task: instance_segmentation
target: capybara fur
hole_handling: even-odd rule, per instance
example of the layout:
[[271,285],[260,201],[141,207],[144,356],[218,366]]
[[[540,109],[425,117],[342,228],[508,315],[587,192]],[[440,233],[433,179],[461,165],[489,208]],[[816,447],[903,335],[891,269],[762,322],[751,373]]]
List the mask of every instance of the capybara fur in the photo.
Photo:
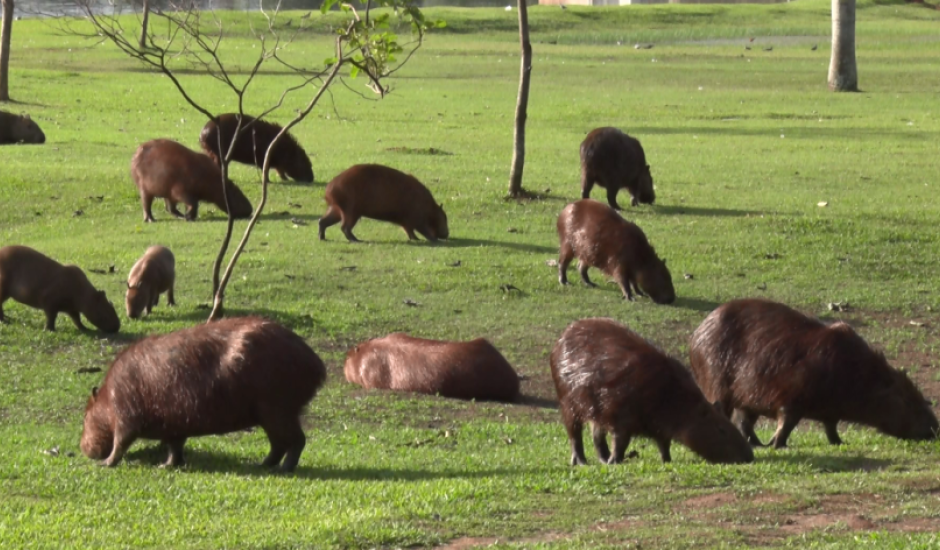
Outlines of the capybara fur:
[[307,440],[300,422],[300,414],[326,380],[325,364],[302,338],[280,324],[256,316],[226,319],[163,335],[150,336],[129,346],[119,353],[107,372],[100,388],[93,389],[87,403],[80,446],[87,458],[104,460],[103,465],[116,466],[136,439],[161,440],[170,450],[166,466],[183,464],[183,447],[187,438],[227,433],[261,425],[270,442],[270,452],[261,465],[268,467],[280,465],[283,471],[293,471]]
[[[241,129],[236,140],[231,160],[263,168],[264,160],[268,148],[282,128],[280,125],[243,115]],[[279,141],[271,153],[269,167],[275,169],[282,180],[289,178],[299,182],[311,183],[315,180],[310,158],[289,131]],[[218,116],[218,123],[212,119],[205,125],[200,134],[200,143],[204,151],[221,167],[221,161],[227,154],[233,137],[238,129],[239,114],[235,113],[229,113]],[[267,172],[264,179],[268,179]]]
[[11,113],[0,111],[0,145],[21,143],[32,144],[42,144],[46,142],[46,137],[36,122],[32,120],[28,114],[22,115],[15,115]]
[[29,247],[12,245],[0,248],[0,323],[5,320],[2,305],[8,298],[33,308],[44,310],[46,318],[45,330],[54,331],[57,317],[60,312],[66,313],[80,330],[87,330],[81,320],[81,315],[104,333],[117,333],[120,328],[120,321],[114,307],[108,300],[104,291],[96,290],[80,267],[72,265],[63,265]]
[[579,260],[578,269],[583,282],[592,287],[597,286],[588,278],[587,271],[591,266],[597,268],[617,282],[627,300],[634,300],[632,288],[641,296],[648,294],[657,304],[672,304],[676,296],[671,276],[664,259],[660,259],[639,227],[623,218],[618,212],[600,202],[587,198],[567,205],[560,214],[557,221],[559,243],[558,277],[561,285],[568,285],[567,269],[574,258]]
[[449,238],[447,217],[442,206],[437,203],[428,188],[413,176],[389,167],[375,164],[361,164],[353,166],[336,176],[326,187],[325,198],[329,208],[319,221],[319,238],[325,241],[325,229],[340,222],[342,231],[350,242],[358,241],[351,231],[360,218],[364,217],[402,225],[410,240],[417,240],[416,231],[430,241]]
[[[223,191],[221,170],[208,156],[191,150],[177,142],[166,139],[157,139],[141,144],[131,161],[131,175],[139,191],[145,222],[153,222],[152,205],[154,198],[163,198],[167,212],[191,222],[197,218],[199,201],[210,202],[227,214],[224,193],[227,193],[232,217],[238,219],[249,218],[252,213],[252,205],[238,187],[231,180],[226,179],[225,191]],[[178,203],[186,204],[187,210],[184,216],[177,208]]]
[[[570,441],[572,465],[586,465],[582,437],[583,424],[591,422],[594,446],[601,463],[615,464],[623,461],[627,447],[635,435],[655,440],[664,463],[671,461],[670,446],[674,439],[711,463],[748,463],[755,459],[751,447],[730,422],[705,399],[687,369],[678,361],[666,355],[623,325],[611,319],[592,318],[576,321],[567,327],[553,348],[550,358],[551,372],[558,395],[561,414]],[[612,434],[612,451],[607,444],[607,432]]]
[[403,333],[394,333],[384,337],[372,339],[360,344],[348,352],[344,369],[346,380],[368,389],[375,388],[439,395],[453,398],[504,401],[515,401],[519,394],[519,377],[510,364],[494,346],[483,338],[465,342],[441,341],[416,338]]
[[607,190],[607,199],[610,206],[620,210],[615,197],[622,187],[630,193],[632,206],[636,206],[640,203],[653,204],[655,200],[655,195],[650,167],[647,163],[644,151],[639,141],[616,128],[610,127],[602,127],[591,131],[580,145],[582,198],[588,198],[595,183]]
[[694,332],[690,344],[691,370],[707,398],[718,403],[729,419],[736,409],[739,413],[742,432],[752,445],[762,445],[753,429],[757,418],[764,416],[777,419],[778,427],[770,443],[776,448],[785,447],[790,433],[802,418],[821,421],[830,444],[842,443],[837,431],[838,422],[845,421],[869,426],[894,437],[913,440],[928,440],[938,436],[938,421],[920,391],[904,373],[891,367],[882,353],[874,350],[847,324],[841,321],[827,325],[779,303],[758,299],[743,299],[725,303],[710,313]]
[[150,246],[145,253],[133,266],[128,276],[126,297],[125,302],[127,316],[132,319],[137,319],[145,312],[150,315],[153,307],[158,304],[160,294],[167,293],[167,303],[171,306],[175,305],[174,293],[175,273],[175,258],[171,251],[163,246]]

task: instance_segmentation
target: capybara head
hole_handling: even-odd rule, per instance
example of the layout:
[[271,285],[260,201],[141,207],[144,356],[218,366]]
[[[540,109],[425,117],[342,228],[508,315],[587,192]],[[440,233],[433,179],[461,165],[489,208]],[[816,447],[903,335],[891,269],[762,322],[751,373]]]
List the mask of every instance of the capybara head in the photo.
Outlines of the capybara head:
[[147,305],[151,303],[151,289],[149,285],[144,285],[140,280],[136,284],[132,285],[128,284],[125,300],[126,312],[129,319],[137,319],[141,316]]
[[[227,190],[227,195],[232,217],[236,219],[246,219],[252,216],[253,210],[251,203],[241,190],[230,180],[226,180]],[[224,201],[220,196],[220,202],[219,206],[224,212]]]
[[889,369],[891,377],[889,385],[875,389],[872,406],[879,411],[875,424],[876,428],[887,434],[901,439],[918,440],[928,440],[940,437],[940,426],[932,410],[931,405],[905,373],[889,366],[883,356],[878,352],[878,357],[884,364],[884,368]]
[[120,327],[120,320],[115,309],[106,296],[105,292],[100,290],[94,290],[88,297],[83,305],[81,313],[95,326],[105,333],[115,333],[119,331]]
[[642,291],[649,295],[652,300],[658,304],[670,304],[675,301],[676,295],[670,272],[666,265],[666,260],[654,258],[635,273],[636,282]]
[[439,204],[431,214],[430,227],[434,234],[434,237],[440,239],[448,239],[449,235],[448,220],[442,204]]
[[37,144],[43,144],[46,140],[45,136],[38,124],[31,120],[30,116],[26,114],[15,119],[13,126],[13,134],[16,140],[26,143]]
[[751,446],[734,425],[720,412],[713,406],[704,401],[689,412],[689,422],[675,438],[683,444],[710,463],[736,464],[754,462],[754,455]]
[[[297,150],[293,151],[288,157],[283,168],[286,175],[290,178],[298,182],[307,183],[314,183],[314,174],[311,162],[309,158],[298,145]],[[281,139],[286,139],[286,135]]]
[[649,204],[654,204],[655,198],[655,194],[654,187],[649,165],[647,164],[640,172],[637,178],[636,189],[636,198],[638,203]]
[[92,459],[103,459],[111,455],[113,444],[113,435],[109,415],[109,406],[106,398],[99,398],[98,387],[94,387],[88,401],[86,407],[80,445],[83,454]]

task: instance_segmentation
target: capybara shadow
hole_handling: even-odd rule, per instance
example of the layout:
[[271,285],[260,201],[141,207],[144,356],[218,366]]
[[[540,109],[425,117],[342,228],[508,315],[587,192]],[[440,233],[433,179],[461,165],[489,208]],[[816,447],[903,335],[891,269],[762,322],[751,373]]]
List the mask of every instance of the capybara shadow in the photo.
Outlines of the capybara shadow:
[[551,247],[526,243],[467,238],[459,238],[451,237],[445,242],[439,243],[439,246],[447,248],[465,248],[488,247],[499,247],[519,251],[546,254],[555,254],[557,250]]
[[158,303],[160,294],[167,293],[167,305],[172,306],[176,305],[174,295],[175,273],[175,257],[169,249],[163,246],[156,245],[148,248],[145,253],[133,266],[128,276],[125,303],[127,316],[132,319],[137,319],[144,313],[149,315]]
[[615,198],[619,190],[624,188],[630,193],[632,206],[636,206],[640,203],[653,204],[655,200],[653,181],[643,148],[638,140],[613,127],[603,127],[592,130],[580,145],[582,199],[588,199],[595,183],[607,190],[607,202],[614,209],[621,210]]
[[709,312],[717,308],[720,304],[714,301],[687,297],[677,297],[672,305],[676,307],[703,312]]
[[46,142],[46,137],[36,122],[32,120],[28,114],[22,115],[15,115],[8,112],[0,111],[0,145],[11,144],[42,144]]
[[655,206],[653,210],[657,213],[663,214],[696,216],[707,217],[746,217],[753,216],[757,217],[767,214],[767,212],[755,210],[744,210],[720,208],[716,208],[676,205],[666,205],[660,204]]

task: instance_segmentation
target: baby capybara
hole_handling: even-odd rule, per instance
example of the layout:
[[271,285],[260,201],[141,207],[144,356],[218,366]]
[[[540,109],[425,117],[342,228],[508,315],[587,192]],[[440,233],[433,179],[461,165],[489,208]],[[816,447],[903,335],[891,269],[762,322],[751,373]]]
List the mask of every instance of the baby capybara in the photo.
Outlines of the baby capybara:
[[771,443],[776,448],[785,447],[790,433],[802,418],[822,422],[830,444],[842,443],[837,431],[838,421],[845,421],[871,426],[889,435],[904,439],[923,440],[936,438],[938,431],[938,421],[921,393],[907,376],[889,365],[882,353],[874,351],[849,325],[841,321],[827,325],[779,303],[758,299],[743,299],[725,303],[710,313],[693,334],[690,344],[691,370],[709,401],[718,402],[729,419],[736,408],[741,414],[741,430],[753,445],[761,444],[753,429],[758,416],[777,418],[778,426]]
[[256,316],[226,319],[163,335],[150,336],[131,345],[120,352],[108,370],[100,389],[93,389],[86,407],[80,446],[85,455],[93,459],[104,459],[103,465],[116,466],[137,438],[161,440],[170,449],[166,466],[183,464],[183,447],[187,438],[226,433],[261,425],[270,441],[270,452],[261,465],[268,467],[280,466],[286,472],[296,467],[306,441],[299,416],[326,380],[325,364],[302,338],[282,325]]
[[133,266],[128,276],[126,298],[126,311],[129,318],[137,320],[145,310],[148,315],[154,306],[158,304],[160,294],[167,292],[167,303],[171,306],[175,305],[174,293],[175,273],[175,257],[168,248],[161,246],[151,246],[139,260]]
[[106,333],[117,333],[120,328],[120,321],[113,306],[108,300],[104,291],[97,290],[80,268],[74,265],[63,265],[29,247],[12,245],[0,248],[0,322],[4,322],[3,303],[9,298],[28,306],[43,310],[46,317],[46,330],[54,331],[58,312],[66,313],[80,330],[87,330],[80,319],[82,314],[96,327]]
[[[164,139],[157,139],[142,144],[137,150],[131,162],[131,175],[139,191],[145,222],[153,222],[152,205],[154,198],[163,198],[167,212],[191,222],[198,217],[198,201],[206,201],[215,205],[222,211],[227,213],[221,180],[221,170],[208,156],[191,150],[175,141]],[[232,181],[227,179],[225,189],[233,218],[242,219],[250,217],[252,213],[252,206],[240,189]],[[185,216],[177,209],[178,202],[187,205]]]
[[[243,115],[241,128],[230,160],[263,168],[264,160],[268,147],[282,129],[280,125]],[[299,182],[310,183],[314,182],[314,174],[310,160],[305,151],[290,133],[285,133],[271,152],[270,167],[275,169],[282,180],[289,178]],[[228,152],[232,139],[238,128],[239,115],[235,113],[229,113],[218,116],[218,123],[212,120],[205,125],[200,134],[200,143],[204,151],[221,167],[221,161]],[[221,128],[221,151],[219,141]],[[264,179],[268,179],[267,172]]]
[[384,337],[369,340],[360,344],[348,352],[344,368],[346,380],[368,389],[377,388],[439,395],[453,398],[504,401],[515,401],[519,394],[519,377],[509,363],[493,345],[481,338],[466,342],[441,341],[415,338],[402,333],[394,333]]
[[607,190],[607,198],[609,205],[615,209],[621,209],[616,201],[616,195],[621,188],[627,189],[632,198],[631,203],[635,207],[638,203],[653,204],[655,200],[655,194],[649,166],[646,162],[645,153],[639,141],[616,128],[610,127],[601,127],[590,132],[580,146],[582,199],[588,198],[595,183]]
[[[582,437],[583,423],[591,422],[594,446],[601,462],[612,464],[621,462],[632,437],[643,436],[655,440],[664,463],[671,461],[670,446],[674,439],[711,463],[746,463],[754,460],[752,449],[729,420],[707,402],[687,370],[679,361],[667,356],[623,325],[611,319],[594,318],[577,321],[567,327],[555,345],[550,357],[551,371],[559,399],[560,408],[572,450],[571,465],[586,465]],[[606,436],[609,431],[612,435],[613,451],[608,448]]]
[[639,227],[623,218],[618,212],[600,202],[588,198],[567,205],[560,214],[557,221],[557,228],[560,244],[558,267],[559,282],[567,286],[567,268],[575,257],[579,260],[579,273],[585,284],[595,287],[588,277],[587,271],[591,266],[599,269],[618,283],[626,300],[634,300],[632,289],[639,295],[648,294],[654,302],[661,304],[672,304],[676,296],[670,273],[664,259],[660,259]]
[[329,208],[319,221],[319,238],[325,241],[325,229],[342,221],[341,230],[350,242],[358,241],[351,231],[361,217],[396,223],[402,226],[411,240],[416,240],[415,230],[430,241],[449,238],[447,218],[442,206],[436,203],[430,191],[414,177],[392,168],[374,164],[362,164],[353,166],[336,176],[326,187],[325,198]]
[[42,144],[46,142],[46,137],[36,122],[32,120],[28,114],[22,115],[15,115],[11,113],[0,111],[0,145],[21,143],[32,144]]

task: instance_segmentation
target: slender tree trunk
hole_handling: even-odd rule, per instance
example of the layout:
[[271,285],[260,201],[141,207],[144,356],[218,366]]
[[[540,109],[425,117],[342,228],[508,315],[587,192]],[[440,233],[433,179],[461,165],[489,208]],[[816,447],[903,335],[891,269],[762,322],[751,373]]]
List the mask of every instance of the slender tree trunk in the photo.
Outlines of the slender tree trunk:
[[828,86],[831,91],[858,91],[858,82],[855,47],[856,0],[832,0],[831,8],[832,28],[832,45],[831,58],[828,76]]
[[519,24],[519,31],[522,54],[520,74],[520,80],[515,117],[514,140],[514,149],[511,168],[509,190],[510,197],[517,197],[524,194],[522,184],[525,155],[525,130],[532,64],[532,50],[529,35],[526,0],[518,0]]
[[11,39],[14,5],[14,0],[0,0],[0,4],[2,4],[2,28],[0,28],[0,101],[10,101],[8,80],[10,55]]
[[141,33],[139,41],[139,47],[142,49],[146,47],[147,41],[148,23],[149,19],[150,5],[150,0],[143,0],[142,26]]

